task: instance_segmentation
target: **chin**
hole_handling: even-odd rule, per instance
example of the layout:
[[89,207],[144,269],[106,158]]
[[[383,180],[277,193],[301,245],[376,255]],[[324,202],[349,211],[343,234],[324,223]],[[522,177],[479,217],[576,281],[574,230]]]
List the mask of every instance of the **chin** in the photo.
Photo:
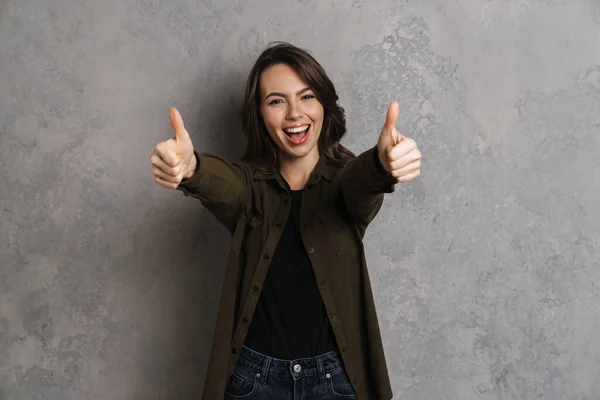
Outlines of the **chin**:
[[285,149],[284,152],[289,156],[297,158],[302,158],[310,154],[316,146],[311,146],[310,148],[304,149]]

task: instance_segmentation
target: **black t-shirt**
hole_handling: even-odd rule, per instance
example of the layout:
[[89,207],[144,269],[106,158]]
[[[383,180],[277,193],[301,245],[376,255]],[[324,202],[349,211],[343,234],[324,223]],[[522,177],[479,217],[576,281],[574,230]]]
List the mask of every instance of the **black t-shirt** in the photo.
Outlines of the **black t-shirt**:
[[289,360],[299,358],[312,357],[326,353],[336,348],[334,336],[317,284],[310,260],[302,242],[299,219],[302,196],[302,190],[290,190],[292,197],[291,211],[274,254],[244,345],[263,354],[276,358]]

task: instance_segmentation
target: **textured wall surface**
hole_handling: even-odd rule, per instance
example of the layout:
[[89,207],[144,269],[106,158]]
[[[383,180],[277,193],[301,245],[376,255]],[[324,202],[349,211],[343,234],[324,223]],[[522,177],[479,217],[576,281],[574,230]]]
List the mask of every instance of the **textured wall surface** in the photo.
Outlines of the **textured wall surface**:
[[277,0],[263,1],[205,0],[1,0],[0,15],[0,400],[192,399],[202,390],[229,240],[226,230],[196,201],[155,185],[147,161],[155,143],[171,137],[167,108],[179,106],[197,148],[236,158],[244,146],[238,118],[245,77],[258,52],[271,40],[286,40],[311,50],[337,85],[349,123],[348,147],[357,152],[374,145],[390,100],[399,99],[402,107],[398,128],[418,141],[424,157],[421,178],[390,195],[365,240],[395,399],[600,399],[600,2],[596,0]]

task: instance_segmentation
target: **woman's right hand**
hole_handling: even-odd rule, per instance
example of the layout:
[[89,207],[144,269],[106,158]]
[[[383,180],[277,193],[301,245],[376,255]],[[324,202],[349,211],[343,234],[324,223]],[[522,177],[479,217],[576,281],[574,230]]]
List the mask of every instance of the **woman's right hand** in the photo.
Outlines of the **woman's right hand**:
[[181,115],[176,108],[170,108],[170,118],[175,136],[164,142],[158,143],[149,159],[152,166],[152,172],[156,183],[166,188],[173,189],[177,188],[183,179],[192,177],[196,173],[197,162],[194,152],[194,148],[189,134],[185,128]]

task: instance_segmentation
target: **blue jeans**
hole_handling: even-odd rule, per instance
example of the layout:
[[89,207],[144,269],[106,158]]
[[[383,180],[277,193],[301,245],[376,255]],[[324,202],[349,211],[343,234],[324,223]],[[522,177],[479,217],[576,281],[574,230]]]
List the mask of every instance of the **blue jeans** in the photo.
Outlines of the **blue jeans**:
[[342,362],[338,354],[334,351],[312,358],[304,358],[293,360],[283,360],[270,357],[257,352],[243,346],[237,363],[226,389],[225,400],[237,399],[252,400],[327,400],[334,399],[351,400],[356,399],[356,395],[345,372]]

